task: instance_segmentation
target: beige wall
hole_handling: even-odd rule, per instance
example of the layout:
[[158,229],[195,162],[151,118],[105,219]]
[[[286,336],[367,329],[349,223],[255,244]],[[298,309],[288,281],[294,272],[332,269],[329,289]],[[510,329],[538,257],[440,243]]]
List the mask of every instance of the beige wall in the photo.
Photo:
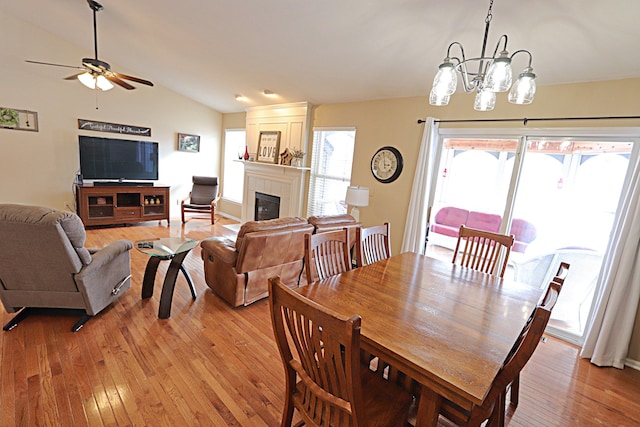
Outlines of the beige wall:
[[[2,64],[0,84],[0,106],[32,110],[38,112],[39,132],[30,132],[0,129],[0,202],[45,205],[63,209],[68,204],[73,207],[72,183],[79,166],[78,135],[135,139],[131,136],[78,130],[77,118],[148,127],[152,129],[151,137],[138,137],[142,139],[159,142],[159,184],[171,186],[171,217],[179,217],[178,200],[187,195],[191,186],[191,176],[195,174],[214,175],[219,173],[222,114],[159,86],[151,88],[139,85],[131,92],[118,87],[106,92],[95,93],[75,81],[62,80],[75,70],[24,63],[25,58],[67,64],[79,64],[82,57],[89,56],[88,52],[60,40],[24,22],[0,14],[0,34],[11,43],[2,44]],[[177,132],[201,135],[200,153],[177,152],[176,147]],[[111,64],[114,69],[119,69],[116,64]]]

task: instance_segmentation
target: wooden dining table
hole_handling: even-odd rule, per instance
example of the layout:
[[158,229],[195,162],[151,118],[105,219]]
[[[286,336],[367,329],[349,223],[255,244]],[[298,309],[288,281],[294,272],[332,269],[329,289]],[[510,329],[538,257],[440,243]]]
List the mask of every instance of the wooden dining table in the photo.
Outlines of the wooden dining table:
[[445,398],[467,409],[482,403],[508,354],[542,295],[543,289],[471,270],[451,263],[410,252],[406,252],[364,267],[359,268],[298,288],[298,292],[323,306],[345,315],[359,314],[362,318],[361,333],[361,345],[364,350],[378,356],[419,383],[421,389],[416,426],[436,426],[441,402]]

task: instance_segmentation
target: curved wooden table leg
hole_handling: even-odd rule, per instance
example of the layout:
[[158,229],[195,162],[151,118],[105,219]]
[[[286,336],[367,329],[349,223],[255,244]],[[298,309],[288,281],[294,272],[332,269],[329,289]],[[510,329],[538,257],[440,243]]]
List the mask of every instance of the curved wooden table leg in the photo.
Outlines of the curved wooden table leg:
[[158,266],[163,258],[159,257],[151,256],[148,261],[146,266],[143,280],[142,293],[141,297],[144,299],[152,297],[153,295],[155,278]]
[[191,277],[188,271],[182,263],[180,266],[180,270],[183,274],[188,284],[189,285],[193,300],[196,300],[197,294],[196,290]]
[[176,255],[172,258],[165,277],[161,295],[158,316],[160,318],[166,319],[170,317],[172,299],[178,272],[182,270],[182,263],[184,259],[190,251],[186,251]]

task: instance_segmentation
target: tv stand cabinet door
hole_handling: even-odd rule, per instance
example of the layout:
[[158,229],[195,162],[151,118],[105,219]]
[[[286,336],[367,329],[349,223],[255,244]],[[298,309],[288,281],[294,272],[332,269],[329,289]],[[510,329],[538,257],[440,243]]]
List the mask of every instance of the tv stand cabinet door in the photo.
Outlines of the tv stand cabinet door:
[[142,190],[143,202],[143,207],[142,209],[144,220],[161,220],[165,219],[169,222],[170,191],[170,187],[149,187]]
[[78,214],[85,225],[98,225],[115,218],[115,206],[116,196],[114,192],[109,189],[78,186],[76,191]]

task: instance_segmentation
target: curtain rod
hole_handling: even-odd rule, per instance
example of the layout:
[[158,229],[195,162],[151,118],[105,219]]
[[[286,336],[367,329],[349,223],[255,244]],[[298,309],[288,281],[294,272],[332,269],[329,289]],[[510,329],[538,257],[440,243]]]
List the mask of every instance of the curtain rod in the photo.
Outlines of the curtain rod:
[[[529,121],[560,121],[583,120],[595,120],[630,119],[640,119],[640,116],[598,116],[596,117],[558,117],[536,118],[524,118],[520,119],[516,118],[490,119],[463,119],[445,120],[435,119],[434,122],[441,123],[461,123],[484,122],[518,122],[522,121],[525,127]],[[419,118],[416,123],[421,124],[427,121]]]

